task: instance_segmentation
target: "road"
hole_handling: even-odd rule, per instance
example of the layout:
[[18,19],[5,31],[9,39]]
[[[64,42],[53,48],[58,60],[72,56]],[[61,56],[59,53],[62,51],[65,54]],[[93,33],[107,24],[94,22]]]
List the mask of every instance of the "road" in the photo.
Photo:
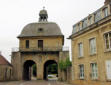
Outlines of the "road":
[[66,83],[55,81],[44,81],[40,80],[42,81],[14,81],[4,82],[0,82],[0,85],[71,85]]

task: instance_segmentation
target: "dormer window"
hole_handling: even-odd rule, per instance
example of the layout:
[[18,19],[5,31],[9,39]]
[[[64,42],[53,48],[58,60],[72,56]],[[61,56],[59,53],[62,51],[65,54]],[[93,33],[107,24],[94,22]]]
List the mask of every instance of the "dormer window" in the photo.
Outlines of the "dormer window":
[[95,15],[95,22],[99,21],[101,18],[101,11],[100,10],[96,12]]
[[83,22],[82,26],[84,27],[82,28],[86,28],[87,26],[87,20],[86,18]]
[[77,32],[76,25],[74,25],[73,28],[73,32],[71,33],[76,33]]
[[109,16],[108,15],[108,8],[107,7],[103,9],[104,18],[105,17]]
[[78,29],[81,30],[82,28],[80,22],[78,25]]
[[89,25],[93,24],[93,17],[91,15],[88,19],[89,21]]

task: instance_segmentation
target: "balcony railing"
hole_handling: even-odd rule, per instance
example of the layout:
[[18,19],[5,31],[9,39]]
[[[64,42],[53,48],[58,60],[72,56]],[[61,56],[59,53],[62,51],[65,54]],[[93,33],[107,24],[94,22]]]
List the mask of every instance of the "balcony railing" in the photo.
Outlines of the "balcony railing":
[[45,47],[41,48],[33,47],[27,48],[23,47],[25,48],[21,47],[19,48],[15,47],[17,48],[12,48],[12,52],[19,52],[17,51],[26,52],[35,52],[48,51],[68,51],[70,49],[67,47]]
[[47,47],[39,48],[35,47],[31,47],[29,48],[21,48],[18,50],[23,51],[59,51],[63,49],[60,47]]

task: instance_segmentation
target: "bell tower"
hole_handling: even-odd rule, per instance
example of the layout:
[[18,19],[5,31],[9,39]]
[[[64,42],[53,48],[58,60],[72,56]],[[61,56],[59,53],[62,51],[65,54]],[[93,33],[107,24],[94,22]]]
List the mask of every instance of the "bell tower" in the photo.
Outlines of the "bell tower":
[[43,21],[47,21],[48,17],[47,10],[46,12],[45,7],[42,8],[44,9],[40,11],[39,16],[39,22]]

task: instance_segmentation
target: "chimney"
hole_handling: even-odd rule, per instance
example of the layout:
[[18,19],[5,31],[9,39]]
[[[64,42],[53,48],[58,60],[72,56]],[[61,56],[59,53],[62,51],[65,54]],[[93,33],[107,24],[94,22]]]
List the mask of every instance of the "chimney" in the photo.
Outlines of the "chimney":
[[111,0],[105,0],[104,5],[109,5],[107,4],[111,3]]

